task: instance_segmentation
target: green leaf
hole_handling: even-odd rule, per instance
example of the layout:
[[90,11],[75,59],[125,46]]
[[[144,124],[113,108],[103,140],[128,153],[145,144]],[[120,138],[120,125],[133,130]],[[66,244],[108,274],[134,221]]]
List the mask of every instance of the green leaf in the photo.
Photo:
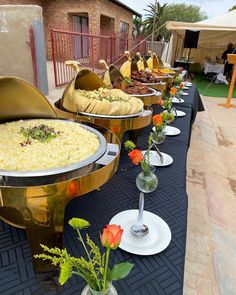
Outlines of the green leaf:
[[60,270],[59,281],[60,285],[64,285],[71,276],[72,275],[71,270],[71,263],[68,261],[67,261],[61,265],[60,266]]
[[128,262],[124,262],[119,264],[114,265],[111,271],[111,280],[118,280],[124,278],[129,274],[132,269],[134,265]]

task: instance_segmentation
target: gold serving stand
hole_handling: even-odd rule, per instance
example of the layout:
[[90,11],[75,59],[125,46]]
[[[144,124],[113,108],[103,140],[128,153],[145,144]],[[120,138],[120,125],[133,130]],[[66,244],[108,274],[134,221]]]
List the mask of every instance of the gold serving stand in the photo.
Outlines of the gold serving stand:
[[[33,255],[43,252],[39,244],[44,244],[50,247],[57,247],[62,248],[63,244],[63,240],[64,214],[67,204],[76,197],[79,197],[100,187],[110,179],[117,170],[119,162],[120,142],[117,136],[109,130],[101,126],[91,125],[102,133],[109,144],[115,144],[117,148],[117,152],[108,163],[104,164],[94,163],[92,170],[90,169],[82,175],[58,182],[44,185],[37,185],[37,181],[31,185],[19,185],[21,179],[17,178],[17,185],[7,185],[7,180],[4,176],[0,176],[0,218],[10,225],[25,229],[30,246],[33,262],[35,272],[42,272],[51,271],[53,268],[51,264],[38,259],[34,259]],[[23,80],[12,77],[4,77],[0,79],[0,122],[5,122],[13,120],[39,118],[58,118],[57,114],[44,96],[35,87]]]
[[153,112],[151,107],[145,106],[143,113],[136,117],[118,118],[111,118],[95,117],[87,115],[81,115],[77,113],[71,112],[67,110],[62,107],[62,101],[61,99],[56,102],[54,106],[57,114],[59,118],[73,119],[80,122],[87,122],[102,126],[108,129],[118,137],[121,143],[124,133],[128,131],[135,130],[143,128],[147,126],[151,123],[152,119],[152,114]]

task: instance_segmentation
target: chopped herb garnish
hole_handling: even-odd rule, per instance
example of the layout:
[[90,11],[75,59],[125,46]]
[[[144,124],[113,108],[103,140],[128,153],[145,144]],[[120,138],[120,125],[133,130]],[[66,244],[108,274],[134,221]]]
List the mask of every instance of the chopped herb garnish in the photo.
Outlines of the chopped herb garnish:
[[[40,124],[33,127],[27,127],[29,128],[21,127],[21,128],[20,132],[26,137],[28,142],[26,143],[30,144],[30,138],[33,139],[37,140],[41,142],[48,142],[57,136],[60,132],[61,131],[56,131],[55,129],[44,124]],[[23,145],[21,144],[23,146],[25,146],[24,142]]]

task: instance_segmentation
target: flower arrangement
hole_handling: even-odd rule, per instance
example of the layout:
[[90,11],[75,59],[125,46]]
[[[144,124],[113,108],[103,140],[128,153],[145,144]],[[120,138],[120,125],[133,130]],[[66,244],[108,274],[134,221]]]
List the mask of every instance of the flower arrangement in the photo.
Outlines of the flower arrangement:
[[87,220],[77,218],[73,218],[69,221],[69,225],[78,233],[78,239],[81,243],[87,256],[87,260],[83,257],[77,258],[70,255],[66,249],[53,248],[49,248],[45,245],[41,245],[45,253],[39,254],[33,257],[45,260],[50,260],[52,264],[60,267],[59,282],[63,286],[70,277],[74,274],[79,276],[85,280],[89,286],[91,291],[100,292],[103,294],[109,294],[109,287],[112,281],[118,280],[126,277],[133,267],[133,264],[126,262],[120,263],[113,266],[111,270],[109,267],[109,261],[110,251],[118,248],[122,237],[123,231],[120,226],[112,224],[106,226],[103,230],[103,232],[100,238],[102,246],[106,248],[106,252],[102,254],[99,248],[90,238],[87,233],[85,242],[80,231],[87,228],[91,225]]
[[161,114],[163,123],[166,125],[167,124],[169,124],[174,121],[174,114],[173,116],[172,112],[166,111],[168,112],[162,112]]
[[185,85],[182,81],[179,85],[179,89],[183,90],[182,89],[186,86]]
[[175,78],[174,83],[175,85],[179,85],[182,81],[183,83],[183,77],[179,75]]
[[164,122],[162,117],[163,113],[162,114],[158,114],[154,116],[153,117],[153,121],[154,129],[153,127],[154,132],[152,133],[151,134],[151,138],[153,143],[156,144],[160,144],[164,142],[166,136],[164,130],[166,123]]
[[128,150],[128,155],[131,161],[134,165],[140,165],[144,174],[147,175],[150,173],[149,153],[149,149],[151,145],[151,142],[149,142],[149,147],[147,151],[146,156],[144,156],[141,150],[136,149],[136,145],[132,142],[133,141],[127,140],[124,145],[126,150]]
[[163,113],[154,115],[152,119],[153,123],[153,125],[155,129],[156,132],[162,132],[165,126],[165,122],[163,121],[163,117],[164,111]]
[[150,160],[149,162],[150,155],[150,151],[153,143],[152,139],[152,135],[151,133],[148,139],[148,148],[145,154],[143,155],[142,151],[138,150],[133,142],[129,140],[125,142],[125,148],[129,151],[128,156],[129,156],[132,163],[136,165],[140,165],[142,169],[142,172],[137,176],[136,180],[136,184],[140,191],[147,193],[154,191],[157,188],[158,184],[158,180],[155,174],[154,173],[155,168],[150,165]]
[[170,90],[170,96],[173,97],[174,97],[177,92],[177,88],[176,87],[172,87]]

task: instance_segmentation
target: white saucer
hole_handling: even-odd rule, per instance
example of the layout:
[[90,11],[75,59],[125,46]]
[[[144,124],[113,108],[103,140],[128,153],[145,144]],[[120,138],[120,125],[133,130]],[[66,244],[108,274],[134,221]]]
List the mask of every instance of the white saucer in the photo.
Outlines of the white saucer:
[[132,253],[138,255],[153,255],[161,252],[168,247],[171,240],[171,232],[169,227],[167,223],[163,219],[156,215],[152,213],[147,211],[143,211],[143,224],[149,227],[149,232],[146,236],[140,237],[134,236],[131,232],[131,226],[138,222],[138,210],[133,209],[120,212],[111,219],[110,224],[115,224],[120,225],[123,230],[123,234],[119,248],[123,249],[127,252]]
[[[89,288],[88,284],[82,291],[81,295],[91,295],[91,293],[89,289]],[[109,295],[118,295],[118,294],[115,288],[113,287],[115,286],[111,286],[109,293]]]
[[172,100],[173,103],[183,103],[184,101],[184,100],[180,98],[181,99],[179,99],[175,97],[173,97]]
[[185,90],[189,90],[190,89],[189,86],[185,86],[181,89]]
[[190,82],[185,82],[185,86],[190,87],[192,86],[192,83]]
[[[168,136],[175,136],[181,133],[181,132],[178,128],[171,126],[166,126],[164,129],[165,135]],[[154,128],[153,126],[152,131],[155,131],[155,127]]]
[[180,95],[187,96],[189,94],[186,92],[181,91],[180,94]]
[[164,130],[164,131],[167,137],[168,136],[175,136],[179,134],[180,134],[181,131],[177,128],[172,126],[166,126]]
[[[151,150],[150,153],[149,162],[150,160],[150,165],[155,166],[159,166],[159,167],[171,165],[173,162],[173,158],[169,155],[165,153],[161,152],[162,155],[164,159],[163,164],[161,161],[160,157],[157,152],[158,151],[155,151]],[[141,153],[145,154],[146,150],[145,150]]]
[[[186,113],[182,111],[178,110],[176,110],[177,114],[177,117],[182,117],[186,115]],[[172,112],[174,116],[176,115],[174,114],[176,113]]]

